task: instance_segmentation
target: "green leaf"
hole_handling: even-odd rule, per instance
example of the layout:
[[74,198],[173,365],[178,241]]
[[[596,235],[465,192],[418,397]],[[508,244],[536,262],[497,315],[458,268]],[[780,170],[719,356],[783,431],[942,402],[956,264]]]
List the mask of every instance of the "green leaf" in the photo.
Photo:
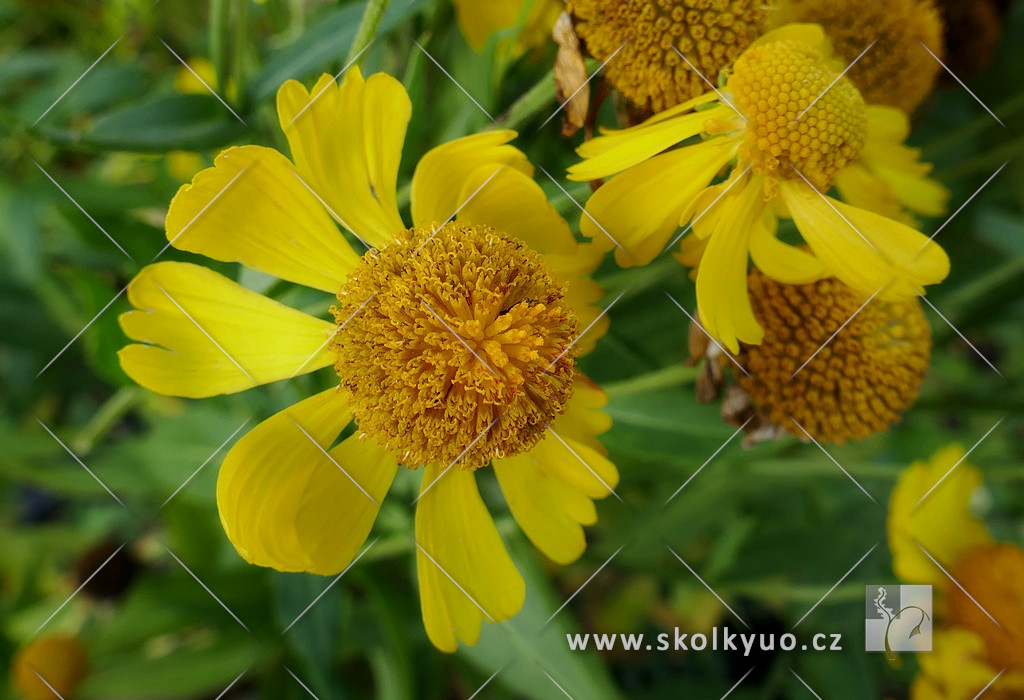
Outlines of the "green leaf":
[[40,128],[44,135],[57,144],[78,144],[106,150],[120,150],[142,152],[164,152],[170,150],[200,151],[216,148],[240,139],[247,131],[247,127],[239,121],[214,96],[198,94],[174,94],[161,96],[149,101],[112,112],[100,118],[88,130],[80,131]]

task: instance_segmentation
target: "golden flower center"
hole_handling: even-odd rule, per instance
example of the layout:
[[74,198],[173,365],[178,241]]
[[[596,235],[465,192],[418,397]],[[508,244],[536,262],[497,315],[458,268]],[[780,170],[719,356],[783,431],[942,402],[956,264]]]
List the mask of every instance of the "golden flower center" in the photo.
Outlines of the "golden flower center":
[[[703,94],[709,89],[706,79],[715,83],[721,70],[729,66],[748,45],[766,30],[768,18],[766,3],[760,0],[568,0],[567,6],[575,21],[575,29],[591,55],[603,62],[614,56],[606,66],[607,77],[611,84],[642,110],[658,112]],[[685,57],[704,77],[695,72],[680,55]]]
[[732,93],[736,106],[749,121],[740,157],[751,163],[755,172],[788,179],[805,178],[821,191],[829,190],[835,174],[856,159],[864,145],[867,129],[867,111],[862,97],[845,77],[838,78],[817,49],[796,41],[780,40],[759,45],[747,50],[736,62],[728,81],[728,90]]
[[[931,2],[912,0],[888,0],[884,3],[867,0],[782,0],[776,7],[775,23],[780,26],[792,22],[816,23],[822,26],[832,42],[835,53],[847,63],[859,58],[846,73],[868,103],[898,107],[909,113],[924,100],[932,90],[942,67],[921,45],[925,45],[938,56],[943,56],[943,25],[938,10]],[[966,7],[977,3],[956,2],[958,6]],[[872,49],[862,53],[874,41]]]
[[401,462],[412,468],[435,462],[474,470],[495,458],[523,453],[535,444],[572,395],[578,325],[574,314],[564,301],[565,289],[551,274],[540,255],[493,228],[452,222],[436,229],[412,228],[381,250],[368,250],[337,295],[340,303],[332,310],[340,328],[331,343],[336,355],[336,369],[360,431],[395,453]]
[[930,328],[917,300],[892,302],[874,300],[857,313],[866,299],[833,277],[806,285],[786,285],[773,280],[754,268],[748,278],[754,314],[765,330],[762,344],[742,347],[738,360],[750,374],[738,376],[739,384],[750,394],[751,402],[774,423],[805,440],[804,432],[793,423],[793,419],[817,440],[841,443],[849,439],[860,439],[889,428],[916,399],[930,356]]
[[[995,544],[970,551],[955,564],[951,575],[974,599],[969,598],[959,586],[951,586],[947,603],[947,617],[951,624],[968,628],[984,640],[990,665],[997,669],[1007,668],[1016,671],[1024,671],[1024,550],[1012,544]],[[999,624],[994,624],[989,615]]]

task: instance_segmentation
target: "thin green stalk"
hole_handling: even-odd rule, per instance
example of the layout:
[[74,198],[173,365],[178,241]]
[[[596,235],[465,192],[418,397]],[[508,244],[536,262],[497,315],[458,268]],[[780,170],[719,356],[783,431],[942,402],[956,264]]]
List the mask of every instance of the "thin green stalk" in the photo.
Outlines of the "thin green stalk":
[[140,388],[135,386],[128,386],[120,389],[109,399],[103,404],[81,431],[72,443],[71,448],[77,455],[84,457],[88,455],[131,408],[135,406],[142,397],[142,392]]
[[667,367],[626,380],[605,385],[604,390],[612,398],[617,398],[672,386],[688,384],[694,381],[700,369],[679,364]]
[[245,53],[247,37],[249,0],[236,0],[236,10],[233,35],[234,41],[232,53],[232,64],[231,75],[234,91],[225,96],[230,100],[237,100],[246,94],[245,85]]
[[361,65],[365,59],[363,55],[364,50],[374,39],[383,16],[391,0],[369,0],[356,33],[355,37],[346,60],[346,65],[352,64]]
[[224,94],[227,86],[230,74],[230,67],[229,58],[232,34],[231,21],[231,6],[232,0],[212,0],[210,12],[210,54],[215,70],[218,94]]

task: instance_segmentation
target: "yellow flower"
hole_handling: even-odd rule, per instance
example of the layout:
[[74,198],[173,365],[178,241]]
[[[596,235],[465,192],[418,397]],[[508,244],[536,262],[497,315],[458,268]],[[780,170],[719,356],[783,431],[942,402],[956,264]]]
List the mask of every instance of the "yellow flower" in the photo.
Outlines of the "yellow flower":
[[939,451],[927,462],[915,462],[900,478],[891,497],[888,522],[888,535],[895,573],[902,579],[912,583],[931,584],[940,598],[941,626],[934,634],[934,654],[920,654],[921,672],[911,692],[913,700],[972,700],[1002,671],[998,680],[985,692],[986,698],[1019,698],[1024,689],[1024,550],[1019,545],[995,543],[984,523],[971,513],[970,502],[981,481],[981,473],[967,461],[962,447],[950,446]]
[[576,31],[590,54],[603,63],[607,61],[606,72],[608,81],[641,110],[660,112],[703,94],[709,88],[701,74],[712,79],[732,63],[743,50],[766,30],[768,22],[767,5],[760,0],[722,0],[713,3],[706,0],[567,0],[567,9],[572,14]]
[[[833,276],[864,296],[892,302],[911,298],[947,276],[950,262],[942,249],[910,226],[893,219],[905,207],[928,215],[942,212],[947,192],[926,177],[929,167],[917,162],[917,152],[902,145],[908,129],[906,116],[895,108],[868,106],[828,57],[825,36],[817,25],[791,25],[764,36],[737,59],[722,96],[710,93],[661,113],[637,127],[604,134],[578,148],[585,160],[569,169],[571,179],[586,181],[613,176],[591,196],[581,221],[583,233],[605,248],[616,246],[619,265],[645,264],[658,255],[679,227],[691,223],[696,239],[683,249],[702,258],[696,281],[698,307],[704,327],[735,354],[740,343],[760,344],[764,333],[753,313],[747,288],[748,257],[769,277],[788,284],[801,284]],[[813,255],[776,237],[779,218],[791,218]],[[718,173],[735,161],[728,179],[718,185],[709,185]],[[845,202],[826,195],[834,185]],[[702,140],[665,151],[697,135]]]
[[899,420],[916,399],[930,358],[930,330],[918,299],[864,305],[864,298],[833,277],[798,286],[779,283],[755,268],[749,272],[749,285],[755,318],[766,330],[761,345],[742,345],[738,356],[728,357],[699,330],[691,332],[691,347],[696,359],[706,354],[708,364],[697,391],[701,401],[716,398],[722,388],[724,370],[740,367],[732,372],[739,386],[730,386],[728,396],[722,403],[723,416],[730,422],[744,427],[750,443],[788,433],[800,439],[839,443],[861,439],[885,430]]
[[[524,600],[524,583],[510,558],[476,486],[475,469],[491,463],[512,515],[532,542],[554,562],[569,563],[585,550],[583,527],[597,520],[593,500],[607,496],[619,477],[594,436],[610,428],[603,392],[575,369],[575,356],[589,350],[607,325],[594,304],[603,290],[584,276],[600,263],[600,252],[576,242],[567,224],[548,203],[523,153],[508,144],[515,132],[495,131],[462,138],[431,149],[418,163],[411,184],[412,228],[400,216],[395,188],[411,103],[401,83],[382,73],[366,79],[353,67],[340,86],[325,74],[311,91],[291,80],[278,90],[278,113],[293,159],[267,147],[247,146],[228,149],[175,195],[166,220],[166,235],[175,248],[231,262],[337,296],[332,323],[268,299],[203,266],[166,261],[145,267],[129,286],[128,297],[135,309],[120,317],[125,334],[139,342],[119,351],[123,368],[139,384],[160,393],[194,398],[230,393],[334,365],[340,383],[265,420],[231,448],[220,470],[217,492],[220,519],[229,538],[246,561],[280,570],[335,574],[351,563],[365,540],[400,464],[425,472],[414,518],[423,621],[430,641],[446,652],[477,641],[482,620],[499,621],[515,615]],[[360,257],[346,242],[335,220],[373,248]]]
[[848,64],[855,62],[846,74],[868,103],[893,106],[910,113],[931,94],[943,66],[931,54],[944,59],[943,23],[939,11],[930,0],[888,0],[884,4],[875,0],[834,0],[827,2],[812,0],[781,0],[775,7],[773,19],[776,26],[797,22],[819,23],[833,42],[835,53]]
[[453,0],[459,28],[469,44],[478,52],[483,51],[491,37],[497,34],[503,36],[515,34],[512,50],[513,55],[519,55],[532,48],[541,46],[550,40],[552,28],[564,8],[562,0],[488,0],[484,2],[477,0]]
[[85,649],[75,637],[51,636],[36,640],[18,650],[12,662],[12,673],[14,686],[21,695],[30,700],[55,700],[59,697],[69,699],[87,674],[88,666]]

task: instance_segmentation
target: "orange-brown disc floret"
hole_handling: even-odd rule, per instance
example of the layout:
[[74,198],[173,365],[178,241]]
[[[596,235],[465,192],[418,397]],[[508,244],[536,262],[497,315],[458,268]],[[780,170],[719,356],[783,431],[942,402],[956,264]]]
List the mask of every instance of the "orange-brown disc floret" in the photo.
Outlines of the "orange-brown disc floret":
[[719,72],[731,64],[747,46],[766,30],[768,22],[766,4],[759,0],[568,0],[567,7],[573,18],[576,31],[590,54],[602,62],[608,61],[605,71],[610,83],[640,109],[658,112],[691,99],[711,89],[707,81],[717,83]]
[[882,302],[875,299],[861,309],[867,300],[833,277],[805,285],[784,285],[753,269],[748,279],[755,316],[766,332],[759,346],[742,346],[738,360],[750,374],[737,377],[741,387],[749,393],[751,403],[774,424],[805,440],[802,428],[818,441],[837,442],[860,439],[884,430],[899,419],[916,398],[930,357],[930,330],[918,301]]
[[451,222],[436,228],[412,228],[383,249],[367,251],[338,294],[339,304],[332,310],[340,327],[331,344],[336,354],[336,369],[360,432],[395,453],[400,462],[412,468],[435,462],[474,470],[495,458],[523,453],[541,439],[547,425],[562,412],[572,393],[578,325],[574,312],[564,303],[565,288],[551,275],[540,255],[494,228]]
[[[868,103],[894,106],[909,113],[931,93],[942,68],[929,51],[942,58],[944,53],[943,24],[941,15],[931,0],[828,0],[780,0],[773,19],[777,26],[793,22],[820,23],[832,42],[835,54],[848,65],[855,62],[846,73]],[[957,2],[962,5],[974,4]]]
[[836,73],[817,49],[794,40],[781,40],[752,47],[737,60],[728,82],[728,87],[740,112],[750,121],[740,157],[752,163],[754,172],[769,175],[769,181],[775,178],[797,179],[802,176],[823,192],[830,188],[834,175],[858,157],[864,144],[867,132],[867,111],[863,99],[850,82]]

